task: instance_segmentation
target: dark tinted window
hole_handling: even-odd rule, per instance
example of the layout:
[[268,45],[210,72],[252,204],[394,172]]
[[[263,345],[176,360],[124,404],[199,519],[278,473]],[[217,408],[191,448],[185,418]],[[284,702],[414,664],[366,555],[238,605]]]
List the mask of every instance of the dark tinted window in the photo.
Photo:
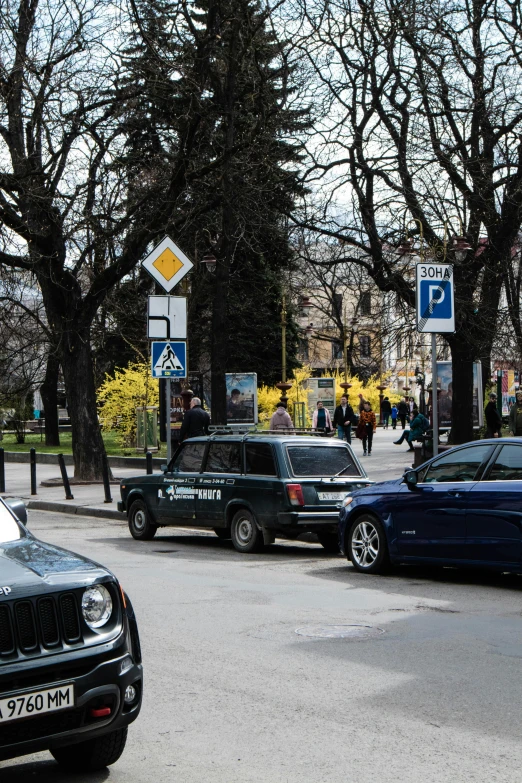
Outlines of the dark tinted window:
[[498,456],[488,477],[488,480],[504,481],[513,480],[522,480],[522,446],[512,445],[505,445]]
[[186,444],[177,456],[175,460],[173,470],[181,472],[200,472],[206,443],[202,443]]
[[247,443],[245,449],[246,473],[250,474],[268,476],[275,476],[277,475],[272,448],[269,444],[257,443]]
[[287,450],[294,476],[319,476],[330,477],[338,474],[359,476],[360,472],[355,464],[348,447],[318,446],[311,445],[307,446],[302,446],[289,446]]
[[205,471],[215,473],[241,473],[240,460],[240,444],[237,442],[213,442],[210,446]]
[[491,451],[492,447],[488,445],[479,446],[477,445],[450,453],[433,462],[424,473],[419,476],[419,480],[426,483],[437,482],[448,482],[473,481],[479,467]]

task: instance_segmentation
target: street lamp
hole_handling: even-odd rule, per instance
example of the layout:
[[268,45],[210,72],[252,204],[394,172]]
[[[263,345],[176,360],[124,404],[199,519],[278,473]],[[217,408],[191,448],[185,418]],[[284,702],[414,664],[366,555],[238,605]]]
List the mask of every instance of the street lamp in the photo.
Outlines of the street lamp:
[[205,265],[208,271],[213,274],[215,273],[217,264],[217,258],[211,253],[209,253],[204,255],[201,262]]
[[286,393],[292,386],[292,384],[287,382],[286,373],[287,373],[286,360],[286,330],[287,322],[286,295],[283,291],[282,296],[281,323],[282,343],[282,380],[275,385],[281,392],[281,402],[286,406],[288,398]]

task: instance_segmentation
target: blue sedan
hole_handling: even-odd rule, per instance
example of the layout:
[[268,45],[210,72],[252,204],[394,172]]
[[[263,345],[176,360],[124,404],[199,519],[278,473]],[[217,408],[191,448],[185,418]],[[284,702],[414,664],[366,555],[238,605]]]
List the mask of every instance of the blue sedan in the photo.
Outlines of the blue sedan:
[[522,572],[522,438],[505,438],[477,441],[453,448],[423,464],[419,469],[407,471],[402,478],[377,484],[350,494],[344,501],[340,512],[339,531],[341,549],[357,570],[366,573],[383,573],[390,564],[415,563],[488,567],[505,571]]

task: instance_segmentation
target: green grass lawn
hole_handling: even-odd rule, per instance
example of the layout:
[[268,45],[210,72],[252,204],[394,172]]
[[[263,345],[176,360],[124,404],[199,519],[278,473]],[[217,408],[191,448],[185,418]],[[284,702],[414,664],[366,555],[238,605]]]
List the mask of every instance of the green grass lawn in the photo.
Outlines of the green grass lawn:
[[[16,443],[16,438],[14,434],[5,434],[0,444],[6,451],[19,452],[26,452],[34,447],[37,452],[50,453],[58,453],[71,454],[72,450],[71,441],[72,437],[72,433],[62,433],[60,436],[60,447],[45,446],[44,437],[39,434],[26,434],[25,439],[25,443],[21,444]],[[104,432],[102,435],[108,456],[138,456],[143,452],[138,452],[134,449],[127,448],[123,449],[120,445],[116,433],[112,432]],[[153,452],[153,456],[161,457],[166,455],[166,444],[161,444],[161,450],[158,452]]]

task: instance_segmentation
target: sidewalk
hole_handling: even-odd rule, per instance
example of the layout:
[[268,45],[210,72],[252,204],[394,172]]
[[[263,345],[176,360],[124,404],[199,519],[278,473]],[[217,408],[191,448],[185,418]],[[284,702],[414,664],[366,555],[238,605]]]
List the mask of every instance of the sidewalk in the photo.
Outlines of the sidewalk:
[[[37,484],[37,495],[30,495],[30,467],[28,463],[5,462],[6,492],[3,496],[9,498],[15,497],[22,498],[29,508],[51,511],[57,513],[77,514],[125,521],[127,516],[117,511],[117,503],[120,498],[119,486],[111,484],[112,503],[105,503],[103,484],[71,486],[74,500],[66,500],[63,486],[42,487],[40,482],[61,476],[58,465],[36,464]],[[406,442],[400,446],[394,446],[392,441],[399,438],[402,430],[383,430],[379,427],[375,435],[371,456],[362,457],[362,441],[353,438],[352,446],[354,451],[371,479],[378,481],[390,480],[402,476],[405,468],[412,467],[412,454],[408,452]],[[145,470],[137,468],[116,468],[112,469],[115,478],[123,478],[145,475]],[[70,478],[74,473],[69,466],[68,471]],[[154,473],[160,475],[160,471],[155,469]]]

